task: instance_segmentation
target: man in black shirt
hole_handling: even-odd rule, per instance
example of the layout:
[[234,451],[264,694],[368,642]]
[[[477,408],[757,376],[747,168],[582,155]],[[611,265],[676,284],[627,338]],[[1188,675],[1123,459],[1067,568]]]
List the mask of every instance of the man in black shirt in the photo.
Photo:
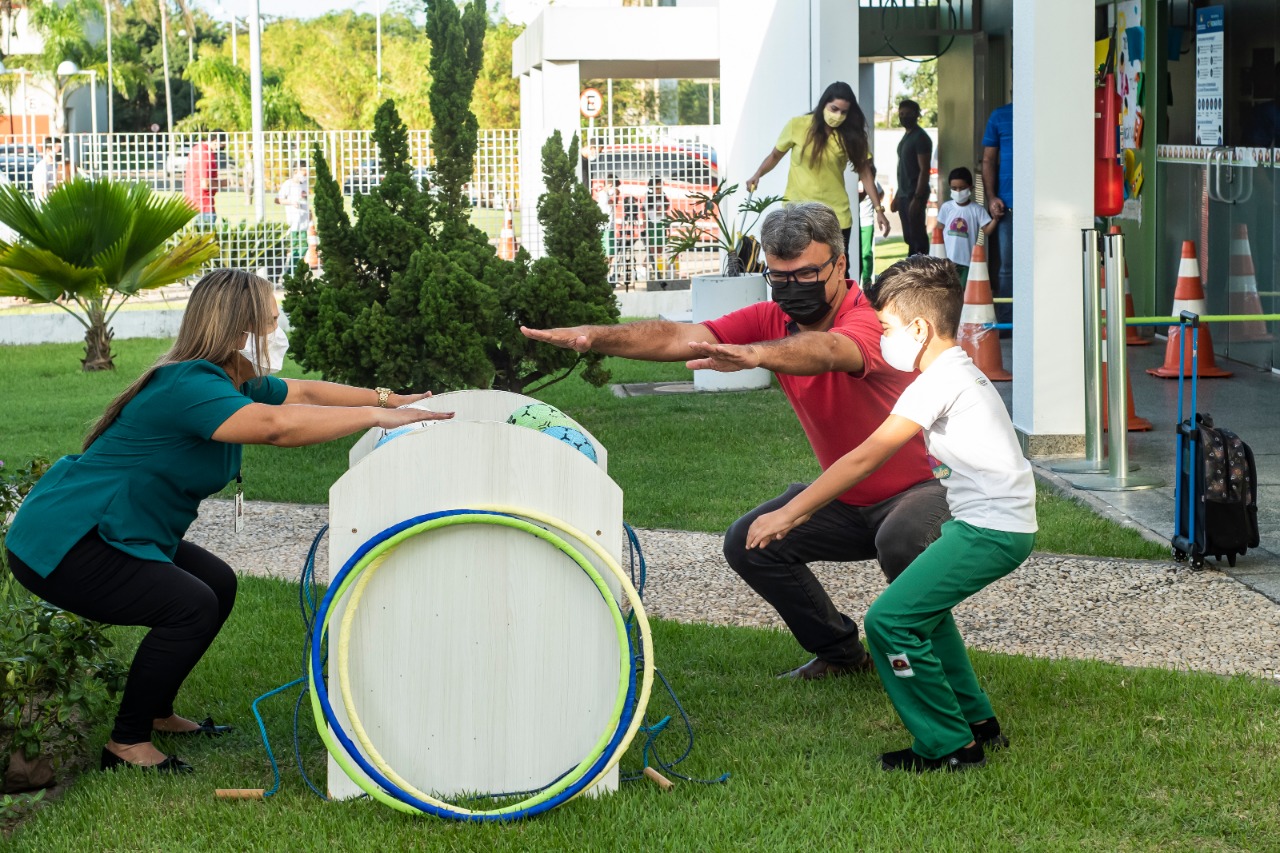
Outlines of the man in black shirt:
[[897,189],[891,207],[900,214],[904,241],[908,248],[908,254],[928,254],[929,240],[925,223],[926,204],[929,196],[929,180],[933,143],[924,130],[919,127],[920,107],[916,101],[905,99],[900,102],[898,110],[899,120],[905,132],[898,146]]

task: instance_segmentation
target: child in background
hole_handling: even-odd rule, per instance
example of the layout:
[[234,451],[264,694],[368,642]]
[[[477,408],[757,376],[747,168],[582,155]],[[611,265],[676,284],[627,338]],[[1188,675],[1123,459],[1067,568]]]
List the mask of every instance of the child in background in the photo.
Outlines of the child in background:
[[308,247],[308,233],[311,222],[311,215],[309,198],[308,165],[306,159],[296,161],[290,178],[283,182],[275,199],[275,203],[285,205],[285,212],[290,240],[290,255],[289,272],[293,271],[306,254]]
[[782,508],[756,518],[747,535],[747,548],[761,547],[806,522],[812,513],[876,470],[923,428],[928,453],[935,459],[953,518],[942,525],[941,535],[874,601],[863,620],[871,657],[900,718],[915,737],[912,747],[880,755],[883,770],[963,770],[985,764],[985,748],[1008,746],[988,698],[976,678],[951,612],[957,604],[1016,569],[1030,554],[1037,529],[1034,480],[1000,396],[955,341],[964,293],[951,261],[917,254],[891,266],[866,293],[882,324],[881,350],[888,365],[905,372],[922,371],[903,393],[882,426]]
[[972,203],[972,191],[973,177],[969,168],[959,167],[951,171],[949,178],[951,198],[943,204],[938,214],[938,222],[942,225],[944,245],[947,257],[957,266],[961,285],[967,282],[968,269],[979,230],[989,236],[995,228],[997,223],[983,206]]
[[[861,259],[860,268],[859,285],[864,288],[870,285],[874,279],[875,206],[866,188],[859,180],[859,211]],[[884,197],[884,190],[875,179],[877,168],[871,163],[870,168],[876,196],[880,198]]]

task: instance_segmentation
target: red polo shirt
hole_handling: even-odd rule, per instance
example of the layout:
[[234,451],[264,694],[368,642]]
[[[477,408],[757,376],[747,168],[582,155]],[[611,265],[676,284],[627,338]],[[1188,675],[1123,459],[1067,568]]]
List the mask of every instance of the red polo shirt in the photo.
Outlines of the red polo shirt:
[[[776,374],[781,387],[793,407],[823,470],[868,438],[889,415],[897,399],[918,374],[899,371],[884,363],[879,345],[882,330],[875,313],[857,285],[849,281],[849,292],[836,314],[831,334],[844,335],[861,350],[864,367],[860,374],[829,372],[811,376]],[[921,433],[915,436],[881,467],[838,499],[853,506],[870,506],[898,494],[919,483],[933,478]],[[789,319],[776,303],[769,301],[752,305],[704,324],[722,344],[747,344],[785,338],[796,329],[788,330]]]

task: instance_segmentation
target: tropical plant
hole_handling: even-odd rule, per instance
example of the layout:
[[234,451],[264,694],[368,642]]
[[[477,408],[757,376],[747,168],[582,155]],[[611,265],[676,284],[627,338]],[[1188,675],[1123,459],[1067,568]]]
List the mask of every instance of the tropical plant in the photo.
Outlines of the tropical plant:
[[681,253],[700,247],[715,246],[723,251],[722,274],[726,276],[738,276],[746,272],[744,255],[749,242],[754,240],[750,233],[766,209],[774,204],[784,200],[782,196],[755,196],[749,192],[746,201],[739,206],[736,219],[732,222],[723,212],[722,203],[737,191],[738,184],[721,183],[712,194],[690,193],[691,204],[686,209],[674,209],[662,223],[668,234],[666,246],[672,260]]
[[176,234],[196,215],[184,198],[157,195],[147,185],[77,179],[57,186],[43,203],[37,204],[17,185],[0,186],[0,220],[19,235],[15,243],[0,242],[0,294],[58,306],[76,318],[86,329],[84,371],[114,369],[110,323],[119,307],[139,291],[161,287],[192,275],[219,252],[213,235],[205,233]]
[[[232,63],[229,57],[213,55],[199,58],[187,68],[186,77],[201,92],[196,111],[177,123],[180,130],[250,130],[252,125],[251,83],[248,71]],[[291,130],[312,129],[318,126],[304,111],[293,93],[283,86],[278,73],[266,70],[263,76],[263,122],[265,130]]]

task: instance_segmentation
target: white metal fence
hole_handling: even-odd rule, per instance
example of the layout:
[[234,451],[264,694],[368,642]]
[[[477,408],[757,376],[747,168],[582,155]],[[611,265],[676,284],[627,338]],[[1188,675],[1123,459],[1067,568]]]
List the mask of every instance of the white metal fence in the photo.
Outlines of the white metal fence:
[[[719,180],[714,127],[647,127],[584,129],[580,142],[582,177],[609,218],[602,241],[611,261],[611,278],[619,288],[658,285],[717,267],[716,253],[709,249],[690,252],[671,262],[665,252],[666,232],[657,224],[673,208],[688,207],[691,192],[712,192]],[[287,131],[265,133],[263,157],[265,211],[260,220],[254,209],[252,134],[228,133],[225,148],[214,155],[220,188],[212,200],[222,255],[214,264],[260,270],[275,282],[307,251],[305,229],[300,233],[280,191],[300,163],[309,162],[313,148],[319,145],[348,203],[358,193],[367,193],[383,179],[371,131]],[[199,134],[77,134],[60,137],[57,173],[63,179],[73,174],[145,183],[157,192],[182,196],[187,189],[188,160],[204,138]],[[507,236],[537,255],[542,243],[540,228],[522,235],[521,222],[536,222],[536,216],[520,216],[523,209],[536,210],[537,199],[521,197],[520,130],[481,130],[473,178],[466,188],[474,222],[500,250],[510,248]],[[31,190],[44,146],[18,141],[0,147],[0,170],[11,182]],[[409,131],[410,158],[416,178],[427,180],[432,154],[429,130]],[[192,227],[209,227],[208,220],[193,222]]]

